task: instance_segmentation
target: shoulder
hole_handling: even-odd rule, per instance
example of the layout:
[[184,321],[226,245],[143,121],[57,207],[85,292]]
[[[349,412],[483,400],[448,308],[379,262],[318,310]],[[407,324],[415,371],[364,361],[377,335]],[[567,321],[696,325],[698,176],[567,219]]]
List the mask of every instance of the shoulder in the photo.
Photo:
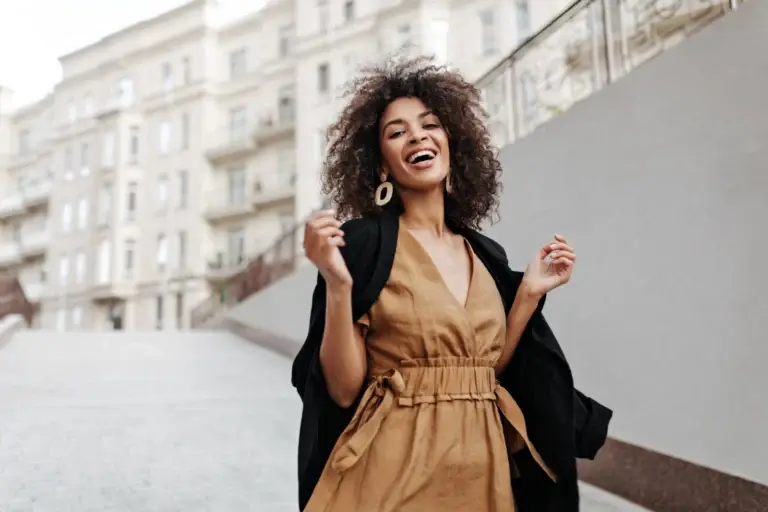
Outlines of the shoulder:
[[372,216],[368,216],[364,217],[360,217],[347,220],[342,224],[341,228],[345,235],[345,240],[349,242],[348,238],[352,240],[366,239],[378,233],[378,227],[379,223],[377,218]]
[[465,237],[469,238],[476,250],[480,249],[482,251],[488,256],[497,260],[501,263],[507,264],[508,260],[506,252],[502,245],[492,238],[476,230],[468,229],[464,234]]
[[357,263],[364,263],[368,260],[375,259],[379,244],[380,223],[378,218],[373,216],[368,216],[351,219],[344,222],[340,229],[343,231],[345,244],[341,249],[342,255],[349,266],[356,266]]

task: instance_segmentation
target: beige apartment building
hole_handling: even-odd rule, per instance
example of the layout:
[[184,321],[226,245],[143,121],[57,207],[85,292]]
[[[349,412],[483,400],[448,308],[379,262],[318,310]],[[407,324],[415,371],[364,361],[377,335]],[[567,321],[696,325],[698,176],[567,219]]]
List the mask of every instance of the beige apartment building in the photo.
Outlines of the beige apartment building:
[[432,54],[464,71],[470,79],[478,78],[523,39],[557,13],[567,0],[540,2],[511,0],[273,0],[256,13],[226,24],[218,23],[219,9],[214,0],[196,0],[174,10],[132,26],[60,58],[62,79],[48,96],[35,104],[14,108],[11,91],[0,88],[0,271],[18,274],[27,295],[37,308],[36,325],[48,329],[187,329],[192,308],[218,289],[219,285],[321,203],[318,176],[325,148],[324,130],[339,111],[339,89],[360,65],[396,52]]

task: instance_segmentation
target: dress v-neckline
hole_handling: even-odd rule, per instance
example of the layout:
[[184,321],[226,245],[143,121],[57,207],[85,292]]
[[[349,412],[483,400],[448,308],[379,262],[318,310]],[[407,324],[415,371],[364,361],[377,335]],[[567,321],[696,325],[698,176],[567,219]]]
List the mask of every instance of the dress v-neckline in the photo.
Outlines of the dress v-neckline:
[[437,279],[444,290],[451,298],[457,306],[466,311],[470,303],[474,280],[476,263],[474,253],[468,241],[461,236],[464,249],[469,258],[470,263],[469,278],[466,294],[463,302],[456,296],[448,285],[442,273],[430,254],[414,234],[405,226],[400,227],[417,247],[419,251],[426,260],[429,266],[435,274]]

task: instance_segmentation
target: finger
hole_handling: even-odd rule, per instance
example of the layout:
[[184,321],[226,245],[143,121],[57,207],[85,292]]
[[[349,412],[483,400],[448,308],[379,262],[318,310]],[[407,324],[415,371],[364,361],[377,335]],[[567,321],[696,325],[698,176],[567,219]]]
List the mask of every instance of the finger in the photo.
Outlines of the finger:
[[332,209],[325,209],[323,210],[319,210],[311,214],[308,221],[310,223],[317,219],[329,217],[334,217],[336,212]]
[[552,243],[548,245],[550,252],[555,251],[560,251],[575,252],[573,248],[574,247],[572,247],[566,243],[560,242],[555,242],[557,243]]
[[562,257],[561,258],[553,259],[551,263],[551,264],[556,266],[559,265],[564,265],[569,267],[573,266],[574,262],[574,261],[568,258]]
[[555,234],[554,237],[558,242],[568,243],[566,239],[561,235],[557,234]]
[[333,236],[328,239],[328,244],[332,246],[338,247],[342,247],[346,245],[343,236]]
[[326,240],[331,237],[336,236],[343,236],[344,232],[340,229],[334,226],[328,226],[323,228],[316,231],[315,234],[318,240]]
[[554,251],[549,254],[549,256],[553,262],[555,259],[565,258],[571,261],[575,261],[576,257],[575,253],[568,251]]
[[336,227],[337,228],[341,225],[340,221],[332,217],[322,217],[311,221],[310,226],[312,229],[317,230],[330,226]]

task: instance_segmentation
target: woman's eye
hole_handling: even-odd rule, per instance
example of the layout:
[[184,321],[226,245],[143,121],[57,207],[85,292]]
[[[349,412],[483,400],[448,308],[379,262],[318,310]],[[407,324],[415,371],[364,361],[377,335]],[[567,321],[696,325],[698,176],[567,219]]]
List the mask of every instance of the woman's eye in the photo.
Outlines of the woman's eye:
[[430,123],[425,125],[425,128],[430,129],[434,129],[439,127],[439,125],[435,123]]
[[403,133],[405,133],[401,130],[393,132],[392,132],[389,137],[390,138],[395,138]]

